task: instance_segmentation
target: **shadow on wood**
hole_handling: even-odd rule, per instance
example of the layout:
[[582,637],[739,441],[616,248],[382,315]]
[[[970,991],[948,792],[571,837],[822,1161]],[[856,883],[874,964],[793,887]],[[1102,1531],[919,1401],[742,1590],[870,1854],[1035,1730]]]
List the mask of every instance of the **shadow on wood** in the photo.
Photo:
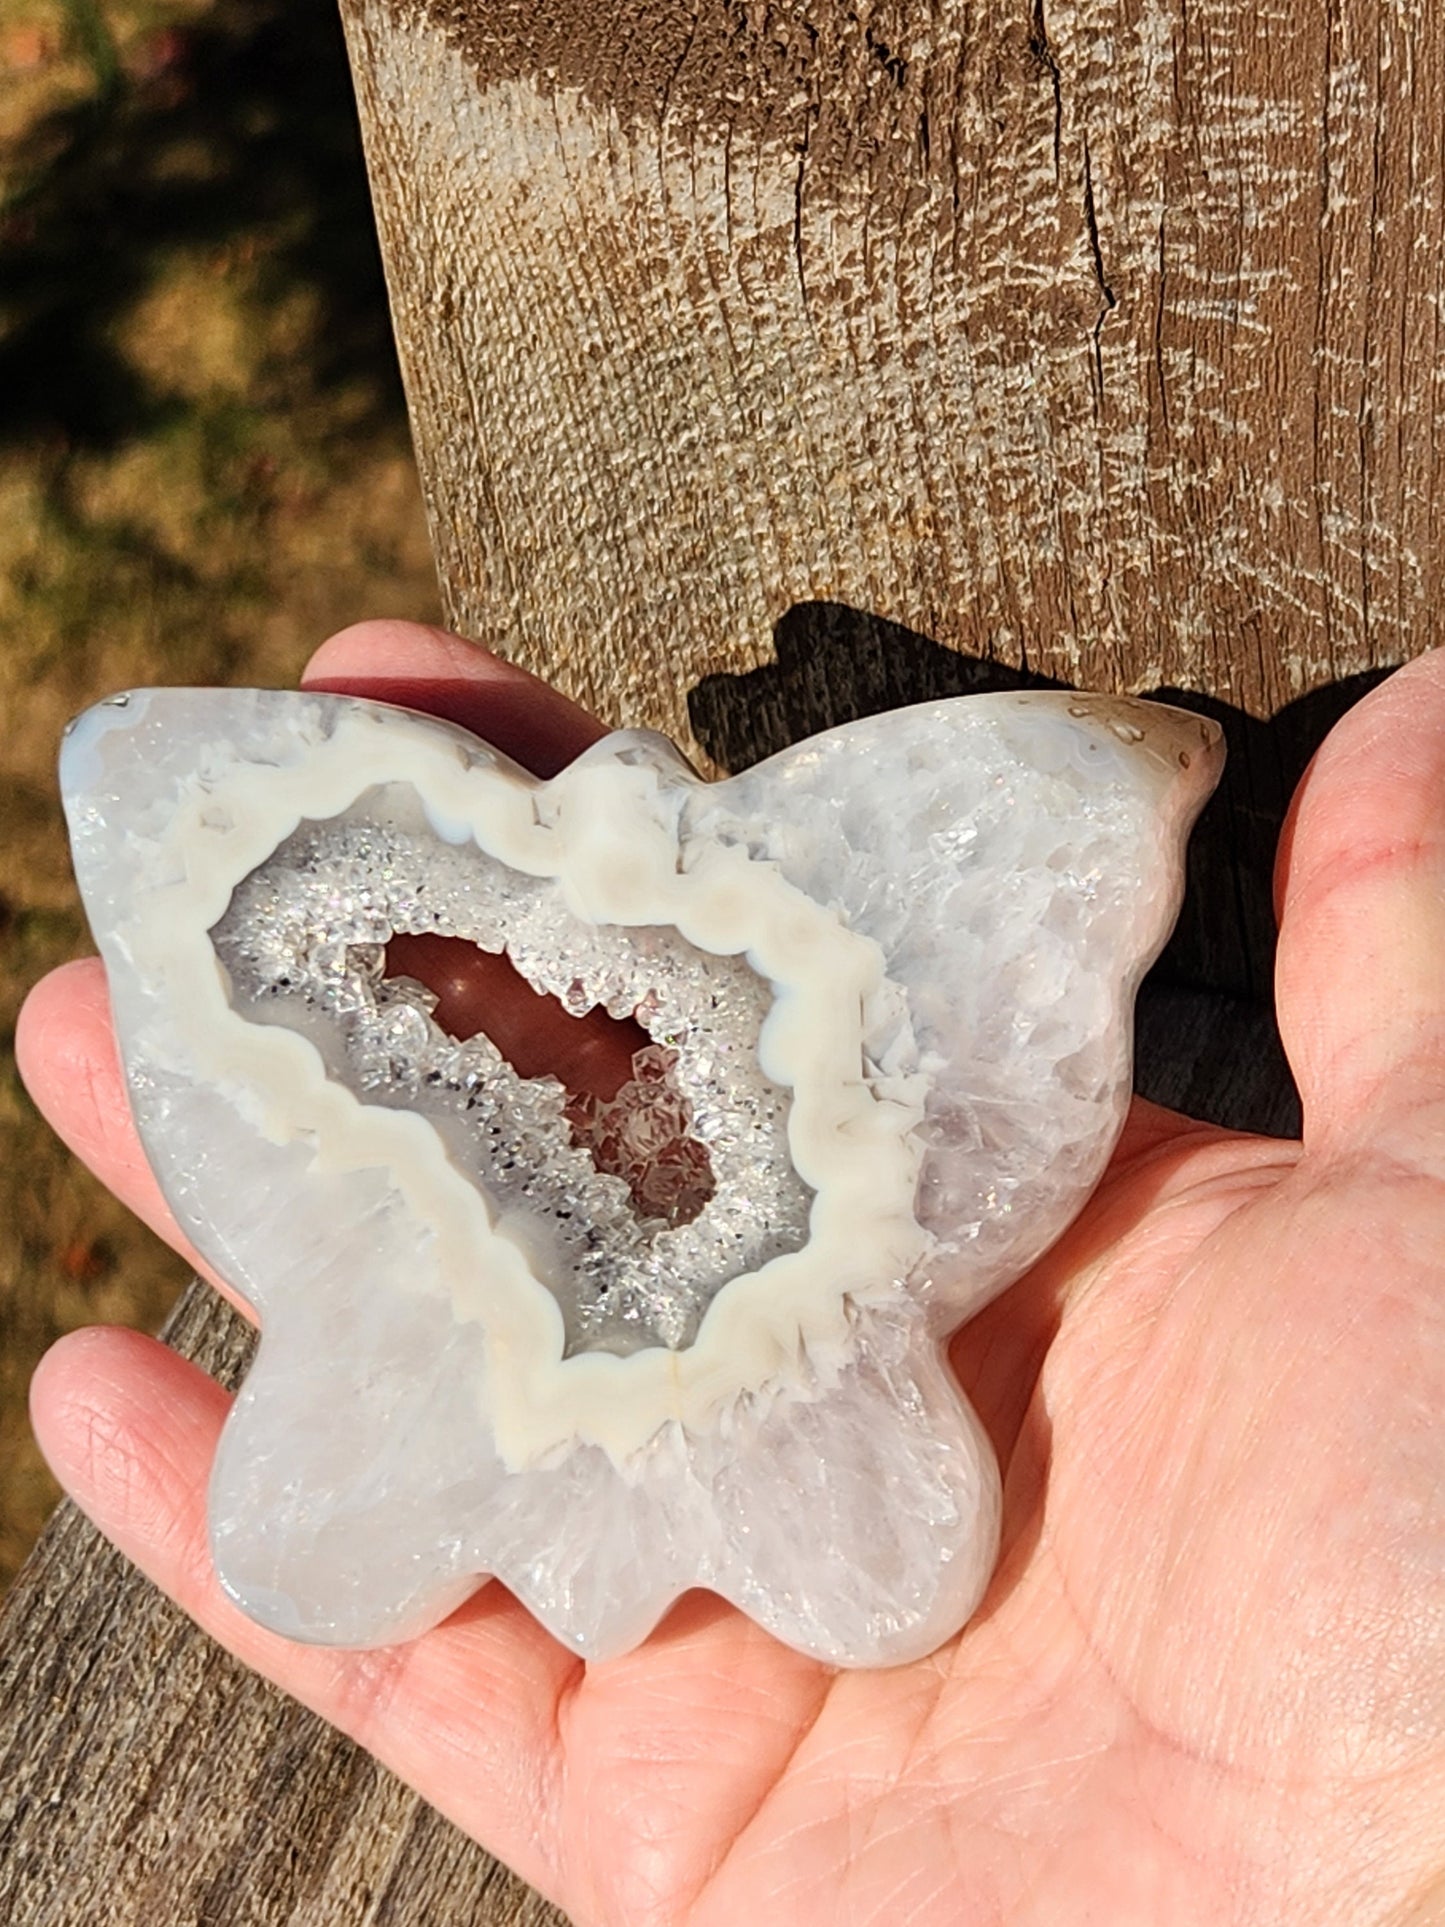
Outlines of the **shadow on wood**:
[[[1266,1005],[1270,999],[1275,933],[1271,891],[1274,856],[1289,800],[1314,751],[1344,713],[1390,672],[1376,669],[1311,691],[1266,720],[1199,692],[1169,687],[1132,692],[1197,711],[1222,724],[1229,752],[1224,778],[1191,839],[1187,896],[1175,934],[1153,974],[1153,982],[1188,986]],[[698,740],[718,765],[735,772],[809,735],[886,709],[967,694],[1069,687],[1056,679],[950,649],[897,623],[836,602],[794,604],[774,627],[776,662],[746,673],[703,677],[688,696],[689,717]]]

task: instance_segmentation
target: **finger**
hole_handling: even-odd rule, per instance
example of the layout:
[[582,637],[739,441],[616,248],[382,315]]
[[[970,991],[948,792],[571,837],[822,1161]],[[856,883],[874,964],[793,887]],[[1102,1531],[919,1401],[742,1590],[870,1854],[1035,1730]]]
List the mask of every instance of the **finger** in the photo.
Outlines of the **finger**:
[[1135,1094],[1131,1099],[1125,1122],[1111,1157],[1110,1170],[1132,1163],[1155,1149],[1184,1137],[1194,1137],[1213,1128],[1185,1115]]
[[205,1264],[176,1222],[149,1167],[136,1132],[124,1076],[118,1057],[104,970],[99,958],[89,957],[58,967],[31,990],[18,1017],[14,1050],[21,1076],[37,1107],[60,1138],[128,1208],[241,1310],[250,1314],[245,1302]]
[[303,688],[358,695],[443,716],[469,730],[538,775],[550,776],[607,732],[597,720],[543,681],[477,645],[435,627],[386,619],[361,623],[335,634],[318,649],[301,677]]
[[559,1900],[557,1817],[560,1787],[559,1708],[583,1670],[501,1587],[488,1586],[437,1631],[407,1646],[358,1654],[296,1645],[255,1626],[224,1596],[214,1575],[205,1527],[205,1483],[230,1400],[206,1375],[153,1340],[121,1330],[89,1330],[62,1341],[49,1352],[33,1381],[32,1418],[42,1450],[61,1483],[104,1535],[225,1648],[364,1746],[526,1877]]
[[1318,752],[1295,797],[1281,842],[1276,891],[1281,920],[1276,986],[1281,1032],[1303,1099],[1306,1143],[1359,1142],[1386,1116],[1439,1100],[1445,1086],[1445,653],[1433,653],[1399,671],[1348,714]]

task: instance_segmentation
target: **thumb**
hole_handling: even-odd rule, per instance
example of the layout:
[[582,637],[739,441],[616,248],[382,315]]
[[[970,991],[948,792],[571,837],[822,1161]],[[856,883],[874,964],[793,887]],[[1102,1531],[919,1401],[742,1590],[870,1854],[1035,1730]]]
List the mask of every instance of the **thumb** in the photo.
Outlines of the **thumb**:
[[1324,742],[1299,787],[1282,836],[1275,888],[1280,914],[1277,996],[1281,1033],[1303,1097],[1306,1144],[1346,1146],[1368,1140],[1383,1122],[1445,1097],[1445,652],[1435,652],[1401,669],[1350,712]]

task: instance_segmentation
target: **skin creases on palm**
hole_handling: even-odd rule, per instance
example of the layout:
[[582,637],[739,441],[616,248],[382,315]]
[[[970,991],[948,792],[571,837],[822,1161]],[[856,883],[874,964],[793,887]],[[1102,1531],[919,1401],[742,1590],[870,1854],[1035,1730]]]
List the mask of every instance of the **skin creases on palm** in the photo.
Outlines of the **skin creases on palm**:
[[[1282,850],[1278,1015],[1305,1106],[1304,1147],[1238,1137],[1138,1105],[1104,1184],[1060,1246],[956,1341],[953,1360],[1006,1466],[1004,1559],[979,1616],[960,1638],[926,1661],[874,1675],[840,1675],[780,1646],[719,1603],[692,1595],[636,1653],[587,1669],[493,1588],[413,1647],[355,1658],[296,1647],[249,1624],[216,1592],[205,1551],[203,1481],[226,1401],[195,1369],[132,1333],[84,1332],[56,1347],[36,1379],[36,1428],[58,1474],[106,1533],[234,1652],[341,1725],[580,1922],[709,1927],[743,1918],[794,1923],[1304,1923],[1425,1927],[1438,1913],[1445,1803],[1445,1287],[1445,1017],[1437,959],[1445,952],[1445,665],[1432,656],[1403,671],[1346,718],[1307,775]],[[371,624],[332,640],[311,667],[310,684],[436,708],[539,766],[588,740],[589,722],[518,672],[431,631]],[[176,1238],[131,1137],[97,972],[77,964],[34,993],[18,1041],[28,1083],[57,1127],[130,1204]]]

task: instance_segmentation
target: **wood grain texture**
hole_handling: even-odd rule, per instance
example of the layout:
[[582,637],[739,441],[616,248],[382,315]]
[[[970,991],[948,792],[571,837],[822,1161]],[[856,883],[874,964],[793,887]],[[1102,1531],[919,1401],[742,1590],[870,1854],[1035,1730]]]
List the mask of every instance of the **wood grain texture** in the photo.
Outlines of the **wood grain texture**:
[[1406,657],[1439,634],[1445,26],[1430,0],[1348,0],[1313,8],[1227,0],[983,0],[772,0],[345,0],[372,178],[437,551],[453,615],[463,628],[512,648],[612,719],[688,732],[687,698],[700,678],[754,668],[769,657],[774,627],[797,603],[841,603],[971,655],[1094,687],[1197,689],[1261,718],[1322,684]]
[[1320,9],[1229,0],[991,0],[969,7],[918,0],[737,5],[728,0],[343,0],[433,540],[452,622],[551,677],[614,723],[656,723],[710,766],[740,767],[770,747],[864,710],[952,690],[963,670],[1205,700],[1231,735],[1232,767],[1195,859],[1211,912],[1184,928],[1169,963],[1182,980],[1267,996],[1273,962],[1268,867],[1285,799],[1334,713],[1365,677],[1440,640],[1445,174],[1445,20],[1429,0],[1346,0]]
[[[1445,23],[1427,0],[1336,0],[1320,9],[1209,0],[766,5],[765,0],[343,0],[442,584],[456,624],[549,674],[611,720],[667,728],[712,766],[738,767],[809,730],[886,705],[1012,679],[1183,693],[1225,719],[1233,745],[1231,785],[1206,827],[1171,979],[1148,987],[1141,1016],[1140,1084],[1154,1096],[1240,1126],[1290,1131],[1297,1113],[1264,1005],[1269,957],[1268,862],[1285,798],[1312,745],[1376,673],[1439,638]],[[390,1778],[218,1654],[62,1508],[6,1607],[0,1631],[0,1917],[13,1927],[303,1927],[534,1927],[558,1919]],[[236,1323],[197,1287],[170,1333],[179,1348],[233,1379],[245,1351]]]

